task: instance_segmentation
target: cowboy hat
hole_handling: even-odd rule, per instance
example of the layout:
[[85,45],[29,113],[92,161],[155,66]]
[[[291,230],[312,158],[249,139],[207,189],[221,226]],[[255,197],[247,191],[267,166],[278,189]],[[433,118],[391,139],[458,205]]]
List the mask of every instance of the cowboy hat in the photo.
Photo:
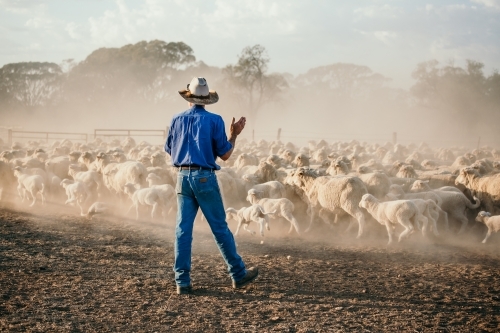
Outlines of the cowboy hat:
[[201,77],[194,77],[188,85],[186,90],[179,91],[179,94],[187,101],[194,104],[202,105],[206,105],[213,104],[217,102],[219,98],[217,92],[212,90],[209,90],[206,79]]

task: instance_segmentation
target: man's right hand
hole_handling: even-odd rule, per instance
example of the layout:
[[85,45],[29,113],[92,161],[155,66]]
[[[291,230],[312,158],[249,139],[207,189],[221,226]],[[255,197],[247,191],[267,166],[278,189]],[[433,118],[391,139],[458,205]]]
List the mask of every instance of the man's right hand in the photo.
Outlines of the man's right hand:
[[235,122],[235,118],[233,116],[232,121],[230,128],[230,137],[234,137],[239,135],[242,131],[244,128],[246,123],[246,119],[245,117],[241,117],[237,122]]

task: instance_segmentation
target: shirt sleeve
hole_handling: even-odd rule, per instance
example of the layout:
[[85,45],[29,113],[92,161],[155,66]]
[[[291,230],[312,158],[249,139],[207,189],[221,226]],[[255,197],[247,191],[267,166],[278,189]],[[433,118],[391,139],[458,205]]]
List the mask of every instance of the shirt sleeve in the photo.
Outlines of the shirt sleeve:
[[174,120],[173,120],[169,129],[167,136],[166,142],[164,148],[165,152],[171,155],[172,141],[172,129],[174,124]]
[[225,130],[225,125],[222,117],[218,117],[215,123],[214,130],[212,137],[214,142],[215,152],[218,157],[220,157],[227,153],[232,147],[232,144],[228,141],[227,136]]

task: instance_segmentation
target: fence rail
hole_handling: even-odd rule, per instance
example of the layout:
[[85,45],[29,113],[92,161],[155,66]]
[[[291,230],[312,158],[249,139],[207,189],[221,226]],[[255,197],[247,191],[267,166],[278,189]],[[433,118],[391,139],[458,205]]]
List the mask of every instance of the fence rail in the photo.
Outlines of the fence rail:
[[[418,144],[424,141],[434,147],[445,147],[462,146],[472,148],[478,148],[481,146],[489,146],[495,148],[500,148],[500,142],[491,140],[486,140],[479,137],[465,137],[461,139],[422,137],[406,136],[403,134],[395,132],[388,132],[387,135],[381,135],[373,134],[361,135],[345,133],[320,133],[301,131],[287,131],[280,128],[276,130],[261,131],[249,130],[244,131],[240,137],[255,142],[261,140],[271,141],[278,140],[285,142],[292,142],[297,145],[307,145],[308,141],[312,140],[317,141],[323,139],[328,142],[357,140],[363,142],[383,144],[387,142],[398,143],[406,145],[411,143]],[[3,139],[6,135],[8,145],[11,146],[14,141],[21,139],[44,140],[47,144],[50,140],[60,140],[64,139],[85,141],[86,143],[98,137],[110,139],[111,138],[138,137],[151,137],[160,139],[163,143],[168,132],[168,126],[165,130],[139,129],[95,129],[93,133],[56,132],[36,131],[27,131],[12,129],[0,128],[0,133]]]
[[[74,140],[80,140],[88,142],[88,133],[60,132],[55,132],[33,131],[25,131],[13,130],[9,129],[7,132],[7,142],[11,145],[17,139],[26,139],[45,140],[48,144],[49,140],[61,140],[65,139]],[[60,137],[64,135],[66,137]]]
[[163,141],[166,137],[167,130],[151,130],[129,129],[94,129],[94,138],[101,137],[133,137],[131,136],[138,137],[160,137]]

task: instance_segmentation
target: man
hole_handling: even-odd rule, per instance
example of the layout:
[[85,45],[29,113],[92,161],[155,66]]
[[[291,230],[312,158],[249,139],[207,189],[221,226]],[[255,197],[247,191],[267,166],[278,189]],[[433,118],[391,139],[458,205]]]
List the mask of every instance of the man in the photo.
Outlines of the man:
[[192,287],[190,277],[192,236],[194,221],[200,207],[211,229],[218,247],[227,265],[232,281],[232,288],[241,288],[254,280],[258,275],[258,269],[253,267],[247,270],[241,258],[236,251],[236,246],[233,235],[227,225],[225,212],[215,173],[221,167],[215,163],[218,156],[225,161],[230,157],[233,151],[237,137],[245,126],[246,119],[242,117],[236,123],[233,117],[230,129],[230,137],[228,141],[225,131],[225,126],[221,116],[206,111],[204,106],[218,102],[218,94],[214,91],[210,91],[205,79],[194,77],[186,90],[179,91],[180,95],[189,102],[190,109],[173,117],[164,150],[172,157],[172,162],[179,170],[176,187],[178,210],[176,224],[175,256],[174,269],[178,295],[192,293]]

